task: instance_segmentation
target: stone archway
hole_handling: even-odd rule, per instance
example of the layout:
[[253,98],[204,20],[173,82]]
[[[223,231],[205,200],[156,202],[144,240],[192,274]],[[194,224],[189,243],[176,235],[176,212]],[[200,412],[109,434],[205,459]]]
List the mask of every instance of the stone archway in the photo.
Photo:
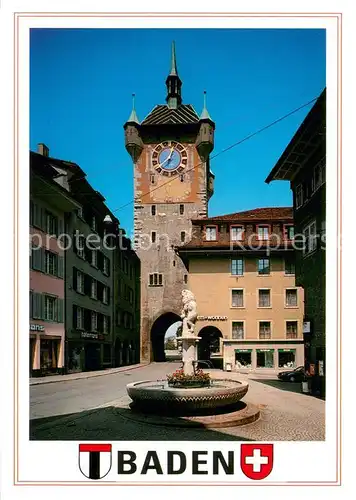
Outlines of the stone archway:
[[164,341],[165,335],[169,327],[178,321],[181,321],[181,318],[175,313],[171,312],[167,312],[158,317],[154,322],[151,329],[151,360],[158,362],[165,362]]
[[212,353],[219,352],[220,340],[223,336],[221,332],[217,327],[213,326],[206,326],[201,329],[198,335],[200,339],[198,343],[198,360],[209,361]]

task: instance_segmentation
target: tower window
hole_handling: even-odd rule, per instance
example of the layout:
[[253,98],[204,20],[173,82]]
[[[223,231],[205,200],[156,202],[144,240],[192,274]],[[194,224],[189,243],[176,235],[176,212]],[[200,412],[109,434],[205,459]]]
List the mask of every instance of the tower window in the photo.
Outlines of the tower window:
[[173,267],[177,266],[176,265],[176,261],[174,259],[173,261]]
[[155,176],[156,175],[152,174],[150,176],[150,182],[151,184],[155,184]]
[[151,242],[154,243],[156,242],[156,231],[152,231],[151,234]]
[[182,231],[181,234],[181,242],[185,242],[185,239],[186,235],[185,231]]
[[151,208],[151,215],[154,216],[156,215],[156,205],[152,205]]
[[180,181],[183,182],[184,182],[184,174],[181,174],[180,177]]
[[182,204],[180,204],[179,211],[180,211],[180,215],[183,215],[184,213],[184,205]]
[[149,286],[162,286],[163,284],[163,275],[159,273],[152,273],[150,274],[149,275]]
[[188,282],[188,276],[186,273],[184,276],[184,284],[187,284]]

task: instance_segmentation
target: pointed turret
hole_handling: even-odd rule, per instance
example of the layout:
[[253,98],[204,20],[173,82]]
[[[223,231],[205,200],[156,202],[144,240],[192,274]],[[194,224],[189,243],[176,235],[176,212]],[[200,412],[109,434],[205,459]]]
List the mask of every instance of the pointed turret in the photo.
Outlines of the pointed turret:
[[128,120],[127,119],[127,123],[135,123],[139,125],[140,124],[135,108],[135,94],[132,94],[132,110]]
[[172,43],[170,72],[166,80],[167,91],[167,95],[166,100],[168,107],[172,109],[176,109],[182,102],[181,94],[181,90],[182,82],[179,77],[177,68],[175,48],[175,44],[173,41]]
[[125,134],[125,145],[128,152],[131,156],[134,162],[136,163],[143,149],[143,144],[140,135],[140,124],[135,108],[135,94],[132,94],[132,110],[128,120],[127,121],[124,126]]
[[203,104],[203,109],[199,120],[200,128],[198,136],[196,142],[196,146],[198,151],[201,158],[205,161],[207,160],[210,153],[214,147],[214,134],[215,124],[211,118],[209,113],[207,109],[206,98],[206,91],[204,91]]

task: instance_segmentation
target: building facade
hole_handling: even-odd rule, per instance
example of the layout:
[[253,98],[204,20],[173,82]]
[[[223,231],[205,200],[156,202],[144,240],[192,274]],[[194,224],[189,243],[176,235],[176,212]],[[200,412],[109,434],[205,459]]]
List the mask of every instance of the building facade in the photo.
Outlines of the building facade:
[[114,272],[114,293],[115,309],[114,316],[115,320],[114,329],[114,366],[122,366],[132,364],[139,363],[140,359],[140,262],[138,257],[132,248],[130,239],[126,237],[124,231],[120,229],[118,243],[115,253]]
[[276,180],[288,180],[293,193],[293,202],[295,229],[300,241],[296,247],[296,284],[304,288],[305,294],[305,316],[304,320],[305,352],[306,368],[311,375],[313,390],[324,393],[325,379],[325,305],[326,283],[325,273],[326,229],[326,174],[325,170],[326,162],[326,90],[324,90],[295,134],[266,180],[267,183]]
[[182,245],[189,240],[191,231],[191,219],[207,216],[208,201],[213,192],[213,176],[209,167],[209,153],[213,150],[214,123],[208,114],[205,104],[200,118],[191,104],[183,104],[181,91],[182,83],[177,71],[174,43],[172,46],[171,69],[166,81],[167,92],[165,105],[156,105],[141,123],[134,108],[124,127],[126,148],[132,158],[134,166],[134,215],[135,247],[141,263],[141,361],[164,361],[164,335],[168,327],[180,320],[181,308],[181,292],[187,285],[188,276],[185,266],[173,249],[177,245]]
[[294,234],[292,207],[260,209],[193,221],[193,234],[191,242],[176,250],[189,268],[188,288],[194,293],[198,306],[198,319],[195,332],[201,337],[198,343],[198,359],[208,361],[223,368],[244,371],[264,370],[273,371],[300,366],[304,363],[303,328],[303,289],[295,285],[295,254],[292,243]]
[[[64,250],[57,237],[64,232],[66,215],[76,209],[78,205],[64,186],[67,184],[63,176],[58,177],[59,173],[55,165],[51,165],[42,154],[30,153],[30,290],[29,367],[31,376],[45,375],[51,373],[63,373],[65,369],[65,275]],[[44,145],[40,145],[40,150],[45,152]]]
[[[139,349],[137,329],[140,315],[138,304],[137,284],[139,279],[139,260],[131,248],[130,240],[125,237],[126,243],[123,248],[121,244],[123,230],[119,226],[119,222],[106,206],[104,197],[87,182],[85,172],[75,163],[50,157],[48,148],[43,145],[37,153],[31,153],[31,158],[35,158],[47,174],[53,169],[61,193],[65,191],[72,204],[66,211],[56,215],[58,222],[52,222],[50,227],[54,232],[50,243],[58,253],[58,262],[55,266],[56,280],[52,284],[52,294],[57,292],[58,300],[54,308],[54,315],[57,331],[60,327],[60,342],[59,361],[62,372],[90,371],[128,364],[136,362]],[[125,288],[128,292],[127,297],[118,292],[121,283],[120,278],[121,269],[125,277]],[[125,312],[123,322],[124,336],[115,319],[120,316],[116,313],[119,309]],[[36,272],[36,286],[30,285],[36,293],[41,284]],[[36,356],[32,364],[36,363],[38,348],[33,345],[32,350]],[[32,329],[37,328],[42,329],[41,323],[36,322]],[[115,341],[119,338],[123,339],[122,345]],[[37,294],[32,303],[37,305]],[[36,338],[40,338],[40,333],[36,332]],[[127,261],[129,266],[121,265]],[[35,261],[32,265],[41,265]],[[52,199],[47,196],[47,202]],[[64,236],[60,241],[59,235]]]

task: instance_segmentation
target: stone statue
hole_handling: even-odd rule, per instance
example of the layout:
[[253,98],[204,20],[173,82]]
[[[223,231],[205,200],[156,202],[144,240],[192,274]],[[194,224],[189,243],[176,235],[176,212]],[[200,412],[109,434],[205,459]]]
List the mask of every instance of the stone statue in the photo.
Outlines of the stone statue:
[[195,324],[197,320],[197,305],[193,293],[189,290],[182,290],[182,297],[183,307],[181,317],[183,322],[182,329],[182,338],[194,336]]

